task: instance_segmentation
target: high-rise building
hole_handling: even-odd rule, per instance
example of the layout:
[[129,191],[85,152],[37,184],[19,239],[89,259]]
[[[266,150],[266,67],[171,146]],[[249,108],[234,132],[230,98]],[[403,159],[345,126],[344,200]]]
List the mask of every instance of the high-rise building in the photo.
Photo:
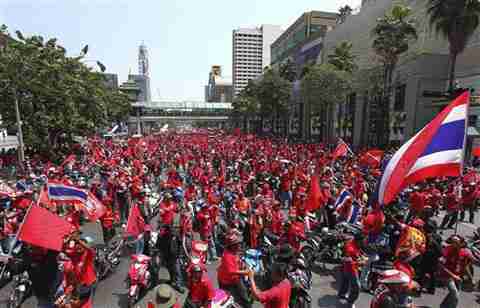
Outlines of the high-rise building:
[[205,90],[205,102],[232,102],[232,84],[231,77],[224,77],[222,74],[222,68],[218,65],[213,65],[209,74],[209,78],[208,85]]
[[232,70],[233,76],[233,91],[234,96],[238,95],[243,88],[247,85],[249,80],[255,79],[262,74],[264,67],[270,65],[270,46],[278,37],[282,32],[280,26],[270,25],[263,25],[256,28],[242,28],[233,30],[233,66]]
[[148,76],[149,76],[149,66],[148,51],[146,46],[143,42],[139,47],[138,61],[139,63],[139,75]]
[[137,84],[140,89],[140,92],[138,96],[138,100],[144,102],[151,102],[151,92],[150,85],[149,68],[149,64],[148,51],[146,46],[143,42],[139,47],[138,60],[138,75],[133,74],[129,74],[129,80],[133,80]]

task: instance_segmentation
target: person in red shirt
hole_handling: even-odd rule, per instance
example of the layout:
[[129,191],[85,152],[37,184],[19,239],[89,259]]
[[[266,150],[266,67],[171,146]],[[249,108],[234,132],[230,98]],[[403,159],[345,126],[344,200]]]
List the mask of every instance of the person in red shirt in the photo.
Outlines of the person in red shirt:
[[287,238],[288,244],[289,244],[293,247],[296,252],[299,252],[301,248],[301,241],[306,239],[305,230],[304,220],[303,216],[297,216],[295,221],[293,221],[288,229],[287,234]]
[[410,211],[408,216],[407,221],[411,221],[413,218],[418,217],[422,217],[422,215],[424,208],[426,204],[426,194],[419,190],[421,189],[417,186],[413,187],[414,191],[410,196]]
[[168,193],[166,194],[165,195],[165,200],[161,203],[159,208],[160,216],[160,220],[161,224],[169,226],[172,226],[174,221],[176,209],[176,205],[172,199],[172,196]]
[[153,298],[149,300],[146,308],[182,308],[178,302],[174,291],[169,285],[165,284],[161,284],[155,288],[153,294]]
[[460,213],[460,217],[459,219],[463,222],[465,218],[465,212],[468,211],[469,213],[469,222],[474,225],[476,207],[477,191],[476,183],[474,182],[470,182],[472,183],[467,183],[463,185],[462,200],[463,209]]
[[354,302],[358,299],[360,290],[359,269],[359,264],[363,262],[361,259],[366,259],[362,251],[362,247],[364,242],[364,237],[362,233],[357,233],[354,238],[346,243],[344,247],[344,254],[345,258],[344,260],[341,285],[338,294],[339,298],[347,301],[348,307],[352,308],[355,307]]
[[194,307],[210,308],[213,299],[215,294],[213,284],[205,272],[204,268],[198,264],[192,266],[189,273],[188,286],[189,293],[187,297],[186,302],[194,305]]
[[229,292],[235,298],[235,302],[239,303],[241,307],[251,307],[251,304],[246,287],[240,277],[248,275],[248,271],[244,270],[241,270],[241,260],[239,255],[240,247],[242,240],[234,228],[226,234],[225,243],[225,250],[219,266],[217,270],[217,277],[220,288]]
[[292,286],[289,280],[286,278],[287,274],[287,265],[282,263],[276,263],[272,265],[272,271],[271,276],[273,283],[273,288],[263,291],[261,291],[257,288],[254,277],[254,271],[249,272],[249,278],[251,286],[253,296],[261,302],[265,308],[288,308],[290,300]]
[[207,204],[203,204],[202,208],[197,215],[197,219],[200,225],[199,233],[202,241],[208,242],[208,255],[209,261],[215,261],[218,259],[216,253],[216,248],[213,236],[213,223],[211,215],[211,210]]
[[283,232],[283,227],[285,220],[285,215],[281,209],[280,204],[281,203],[277,202],[273,205],[274,209],[272,213],[271,230],[271,232],[276,235],[280,237]]
[[447,287],[449,292],[441,303],[440,307],[450,308],[454,308],[458,307],[459,297],[459,285],[462,281],[464,276],[468,276],[468,279],[473,279],[473,273],[469,271],[472,261],[472,256],[469,250],[464,247],[464,241],[461,237],[454,235],[449,239],[450,245],[444,248],[443,255],[440,261],[440,267],[442,270],[442,277],[447,283]]
[[456,223],[458,219],[459,204],[458,195],[455,190],[453,185],[449,185],[447,191],[446,196],[444,199],[444,205],[446,210],[446,214],[443,219],[440,227],[441,229],[448,228],[453,228]]

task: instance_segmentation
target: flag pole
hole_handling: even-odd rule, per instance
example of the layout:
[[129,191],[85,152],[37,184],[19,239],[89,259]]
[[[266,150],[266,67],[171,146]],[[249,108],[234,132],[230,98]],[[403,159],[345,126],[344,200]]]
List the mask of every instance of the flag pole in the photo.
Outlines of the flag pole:
[[[466,152],[467,137],[469,121],[469,116],[470,98],[470,94],[468,90],[463,93],[467,92],[466,116],[465,121],[465,129],[463,146],[462,150],[462,154],[460,170],[460,190],[459,192],[460,202],[462,202],[463,194],[463,184],[464,168]],[[456,236],[458,232],[459,218],[460,212],[458,212],[457,215],[457,219],[455,229],[455,234]]]

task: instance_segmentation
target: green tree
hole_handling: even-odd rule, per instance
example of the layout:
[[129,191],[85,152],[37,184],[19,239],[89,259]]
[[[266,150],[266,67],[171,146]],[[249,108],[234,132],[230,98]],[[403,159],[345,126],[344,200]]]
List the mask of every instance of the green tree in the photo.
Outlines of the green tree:
[[351,15],[353,10],[352,9],[349,5],[345,5],[345,6],[339,8],[339,11],[337,15],[337,24],[343,24],[350,15]]
[[260,109],[256,91],[256,86],[253,81],[249,81],[247,85],[239,94],[234,100],[232,104],[233,110],[235,115],[243,118],[244,127],[249,134],[250,130],[250,119],[258,113]]
[[336,46],[332,55],[328,55],[328,63],[334,65],[338,70],[345,71],[351,73],[355,71],[357,67],[355,63],[355,59],[356,57],[352,54],[352,50],[353,44],[347,41],[343,41]]
[[448,40],[449,44],[450,61],[449,68],[449,91],[454,92],[455,72],[457,56],[462,53],[479,25],[480,7],[480,0],[428,0],[427,9],[430,24],[434,27],[435,31]]
[[381,111],[383,120],[383,124],[377,129],[379,136],[379,146],[386,146],[389,141],[389,120],[390,102],[392,83],[392,77],[401,54],[405,53],[409,48],[409,43],[413,40],[417,39],[417,32],[413,22],[408,19],[411,14],[411,9],[400,5],[396,5],[383,17],[378,19],[376,25],[372,31],[374,39],[372,47],[382,63],[384,71],[384,101],[381,105]]
[[[54,38],[47,40],[40,36],[24,37],[21,32],[17,31],[15,40],[10,40],[0,53],[0,113],[7,125],[15,125],[15,98],[18,101],[22,119],[22,126],[25,143],[30,151],[48,155],[52,158],[57,158],[67,147],[74,140],[73,136],[86,136],[95,132],[112,121],[118,121],[128,117],[130,104],[124,95],[113,92],[106,87],[104,75],[93,71],[81,62],[88,51],[88,45],[84,47],[80,55],[76,57],[68,57],[65,50]],[[2,33],[7,34],[6,27],[2,27]]]
[[285,79],[291,82],[295,81],[297,75],[295,63],[289,58],[288,58],[286,62],[281,64],[280,63],[279,72],[280,76]]
[[278,71],[270,68],[267,68],[261,78],[257,83],[256,90],[256,96],[260,105],[260,114],[262,118],[262,122],[265,115],[273,116],[276,120],[280,115],[285,124],[288,118],[287,115],[287,106],[290,99],[292,88],[292,83],[282,77]]
[[333,119],[332,114],[332,107],[336,104],[343,102],[352,88],[352,75],[347,72],[338,70],[336,67],[330,64],[319,64],[309,67],[301,82],[301,93],[307,109],[307,114],[319,113],[321,118],[321,137],[325,139],[328,137],[327,127],[327,123]]

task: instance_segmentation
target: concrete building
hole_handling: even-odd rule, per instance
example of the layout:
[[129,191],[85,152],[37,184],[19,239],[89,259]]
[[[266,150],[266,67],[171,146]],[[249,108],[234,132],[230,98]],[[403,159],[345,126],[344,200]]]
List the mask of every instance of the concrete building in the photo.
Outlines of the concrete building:
[[[405,0],[401,3],[408,5],[412,10],[418,34],[418,40],[411,43],[409,51],[402,56],[393,77],[393,85],[392,96],[390,100],[390,140],[400,143],[413,135],[434,117],[447,102],[446,98],[434,97],[428,93],[441,93],[447,89],[448,69],[448,42],[435,34],[428,24],[428,19],[426,15],[426,2],[422,0]],[[357,14],[349,16],[344,23],[336,26],[334,30],[330,31],[324,40],[324,47],[318,58],[319,63],[325,62],[337,44],[343,41],[350,41],[353,45],[353,50],[359,70],[357,80],[363,79],[367,71],[380,65],[371,47],[373,39],[371,32],[376,23],[377,18],[382,17],[398,1],[386,0],[363,0],[361,9]],[[350,131],[350,137],[354,145],[376,145],[375,132],[376,111],[378,106],[378,100],[363,89],[358,87],[356,92],[350,95],[346,104],[350,108],[344,108],[344,114],[333,119],[332,137],[342,131]],[[457,79],[461,87],[480,89],[480,28],[470,42],[464,53],[459,56],[457,64]],[[473,103],[470,113],[470,123],[478,127],[480,110]]]
[[231,77],[226,77],[222,75],[222,68],[218,65],[213,65],[209,74],[209,79],[208,84],[205,91],[205,102],[232,102],[232,95],[233,89],[232,84]]
[[282,32],[280,26],[268,25],[263,25],[257,28],[242,28],[233,30],[232,41],[233,39],[233,49],[232,53],[233,59],[232,75],[233,81],[233,96],[238,95],[243,88],[247,85],[248,81],[256,78],[263,73],[263,67],[270,65],[270,46]]
[[[296,60],[295,58],[299,58],[299,61],[304,62],[306,60],[301,58],[306,56],[302,54],[302,48],[310,50],[313,45],[317,46],[318,52],[309,59],[316,60],[319,50],[318,50],[326,33],[334,28],[336,24],[337,13],[317,11],[311,11],[303,14],[285,31],[271,44],[271,66],[274,66],[286,61],[287,59]],[[309,52],[313,54],[314,49]],[[306,46],[307,44],[311,44],[311,46]]]
[[[271,45],[271,66],[275,68],[288,60],[295,64],[296,74],[299,79],[304,66],[310,63],[315,63],[323,46],[323,41],[327,32],[332,30],[336,26],[337,13],[317,11],[311,11],[304,13],[277,38]],[[289,105],[289,118],[288,133],[299,137],[305,134],[305,128],[300,124],[308,122],[309,116],[305,114],[305,110],[300,93],[300,82],[297,78],[294,82],[291,101]],[[277,119],[273,128],[273,132],[281,132],[284,128],[282,119]],[[318,128],[315,125],[311,135],[319,134]]]
[[140,91],[138,99],[140,101],[144,101],[148,102],[151,101],[150,79],[148,76],[144,75],[131,74],[128,76],[129,80],[133,80],[138,86],[140,89]]

